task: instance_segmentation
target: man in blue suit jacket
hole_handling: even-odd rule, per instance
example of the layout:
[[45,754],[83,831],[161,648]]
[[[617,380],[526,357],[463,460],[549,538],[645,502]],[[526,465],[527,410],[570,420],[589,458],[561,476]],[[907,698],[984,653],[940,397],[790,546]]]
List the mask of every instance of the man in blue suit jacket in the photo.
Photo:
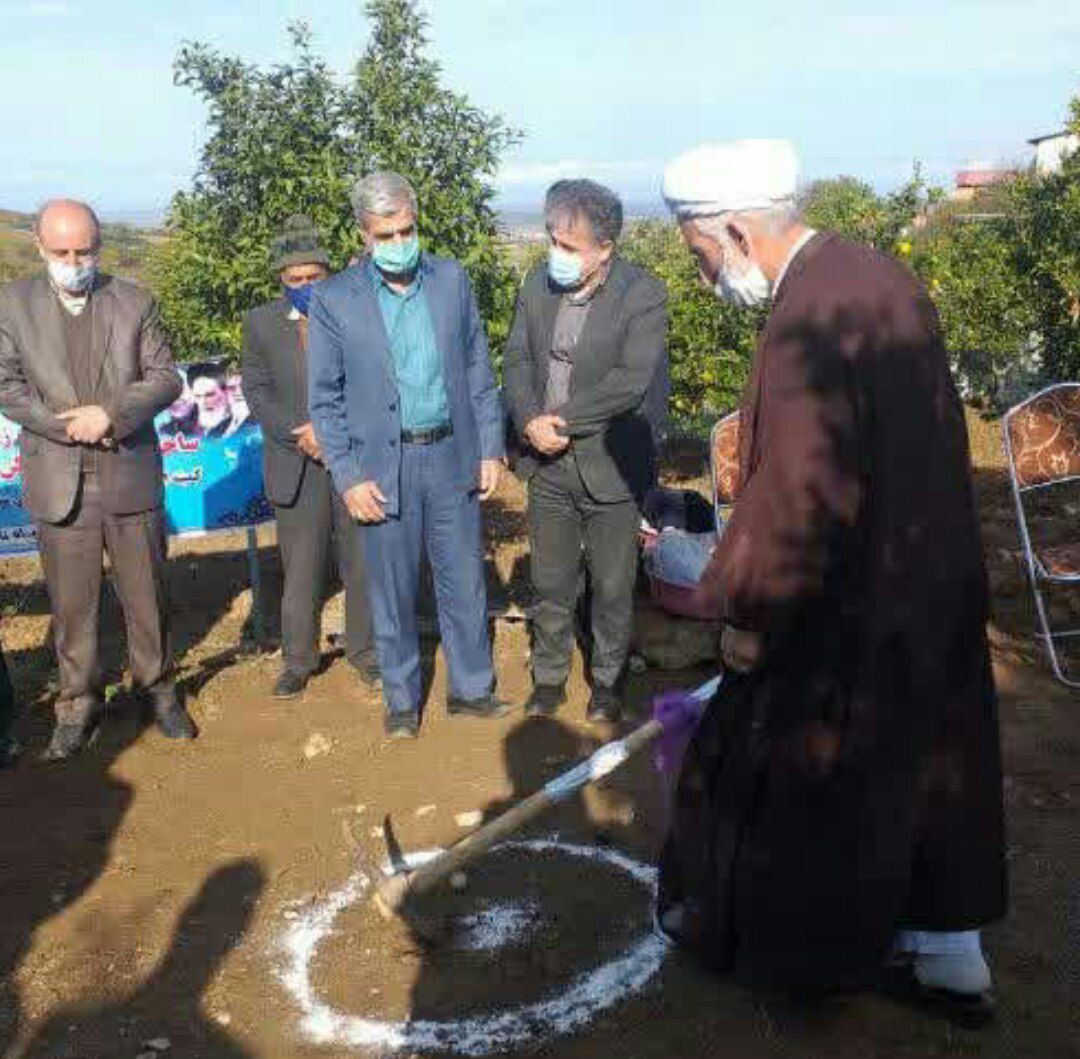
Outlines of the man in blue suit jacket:
[[359,181],[351,197],[368,253],[358,264],[320,285],[313,295],[309,317],[309,396],[311,421],[338,490],[359,527],[368,568],[375,636],[387,710],[386,731],[394,739],[418,735],[421,688],[416,613],[421,548],[425,546],[434,574],[438,619],[449,675],[448,712],[489,717],[508,709],[495,697],[487,614],[479,502],[496,491],[504,456],[503,411],[491,369],[485,334],[468,278],[459,263],[419,251],[416,198],[411,185],[396,173],[376,172]]

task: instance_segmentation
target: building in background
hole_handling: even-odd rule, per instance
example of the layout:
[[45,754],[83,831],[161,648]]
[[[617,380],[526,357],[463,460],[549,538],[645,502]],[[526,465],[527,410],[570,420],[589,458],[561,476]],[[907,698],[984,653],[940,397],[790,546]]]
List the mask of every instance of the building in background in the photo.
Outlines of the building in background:
[[1028,141],[1035,150],[1035,171],[1041,175],[1051,174],[1060,170],[1064,158],[1080,147],[1080,137],[1067,131],[1063,131],[1056,133],[1034,138]]
[[1017,177],[1016,169],[1006,165],[987,165],[973,163],[956,173],[954,189],[950,198],[958,202],[970,202],[987,191],[1008,183]]

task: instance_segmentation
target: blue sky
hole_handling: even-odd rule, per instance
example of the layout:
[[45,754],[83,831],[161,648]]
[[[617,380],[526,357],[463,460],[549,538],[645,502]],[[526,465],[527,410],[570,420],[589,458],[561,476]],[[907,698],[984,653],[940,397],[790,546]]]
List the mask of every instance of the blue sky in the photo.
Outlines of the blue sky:
[[[1061,127],[1070,97],[1080,91],[1080,4],[1066,0],[895,0],[878,14],[863,0],[763,0],[741,5],[702,0],[673,3],[615,0],[426,0],[433,48],[449,84],[526,131],[526,141],[508,157],[499,181],[506,205],[530,206],[552,178],[573,173],[605,180],[636,204],[655,201],[664,159],[703,139],[786,135],[799,145],[806,179],[848,172],[887,188],[907,177],[916,159],[940,183],[969,161],[1011,160],[1023,155],[1027,138]],[[172,87],[171,62],[181,41],[195,38],[252,61],[271,62],[286,54],[285,24],[299,17],[311,22],[319,48],[343,72],[363,48],[367,30],[358,0],[0,0],[0,206],[29,209],[45,196],[62,193],[86,196],[114,216],[159,212],[191,176],[202,134],[202,109],[186,90]]]

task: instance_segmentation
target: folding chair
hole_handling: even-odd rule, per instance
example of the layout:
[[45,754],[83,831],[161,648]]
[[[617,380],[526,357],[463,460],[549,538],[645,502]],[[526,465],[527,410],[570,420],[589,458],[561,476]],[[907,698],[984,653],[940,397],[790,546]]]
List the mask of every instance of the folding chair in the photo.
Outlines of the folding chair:
[[[723,525],[722,509],[733,504],[738,489],[739,471],[739,413],[735,412],[724,417],[715,424],[711,432],[709,447],[712,502],[717,530]],[[697,594],[695,586],[666,581],[650,573],[648,580],[650,596],[655,606],[670,615],[709,621],[715,619],[712,605]],[[655,537],[650,541],[643,541],[645,552],[658,543]]]
[[1023,551],[1034,598],[1039,630],[1036,634],[1046,648],[1056,678],[1068,687],[1080,687],[1080,682],[1067,676],[1059,657],[1057,641],[1080,635],[1080,628],[1053,630],[1044,588],[1063,585],[1080,585],[1080,541],[1045,546],[1033,542],[1027,507],[1034,493],[1080,480],[1080,383],[1062,383],[1044,389],[1007,411],[1003,420],[1004,442]]
[[737,411],[722,417],[713,427],[710,438],[710,463],[714,510],[718,528],[723,524],[722,509],[733,505],[740,487],[739,431],[741,414]]

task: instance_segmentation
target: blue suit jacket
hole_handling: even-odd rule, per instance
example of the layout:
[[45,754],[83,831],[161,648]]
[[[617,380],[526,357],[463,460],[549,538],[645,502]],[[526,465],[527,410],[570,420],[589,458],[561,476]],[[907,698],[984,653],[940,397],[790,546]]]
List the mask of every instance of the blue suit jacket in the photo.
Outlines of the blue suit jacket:
[[[399,396],[387,334],[366,259],[315,287],[309,313],[309,403],[312,424],[339,493],[364,481],[374,480],[386,498],[385,513],[396,516],[400,510],[401,421]],[[443,364],[443,375],[453,432],[455,476],[446,487],[470,490],[477,487],[480,459],[500,459],[504,454],[504,413],[491,368],[485,332],[467,274],[457,262],[425,253],[422,257],[423,287]]]

